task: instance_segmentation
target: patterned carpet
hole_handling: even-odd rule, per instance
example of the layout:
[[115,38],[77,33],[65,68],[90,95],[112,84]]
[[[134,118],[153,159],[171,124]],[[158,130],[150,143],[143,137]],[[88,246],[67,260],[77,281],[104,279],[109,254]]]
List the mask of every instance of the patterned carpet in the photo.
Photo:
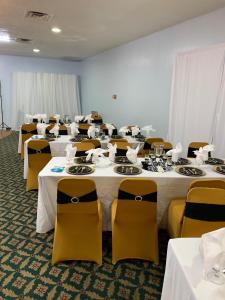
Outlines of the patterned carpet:
[[134,260],[124,261],[119,263],[114,266],[111,263],[111,234],[106,232],[103,236],[103,254],[104,252],[103,264],[100,268],[96,264],[87,262],[78,262],[62,263],[52,266],[50,262],[52,249],[53,231],[46,234],[36,234],[35,229],[36,214],[37,192],[25,192],[25,182],[23,179],[23,165],[17,153],[17,147],[18,135],[14,133],[10,136],[5,138],[0,141],[0,256],[1,263],[0,268],[0,300],[21,299],[55,299],[59,300],[80,299],[130,299],[151,300],[160,299],[165,263],[166,250],[168,238],[165,232],[160,231],[159,235],[160,251],[160,265],[155,265],[151,263]]

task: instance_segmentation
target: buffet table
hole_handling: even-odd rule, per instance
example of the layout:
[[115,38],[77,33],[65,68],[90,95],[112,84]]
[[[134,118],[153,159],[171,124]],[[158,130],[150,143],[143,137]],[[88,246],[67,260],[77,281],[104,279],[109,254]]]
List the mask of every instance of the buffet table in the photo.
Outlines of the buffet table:
[[180,238],[178,239],[173,239],[169,241],[167,253],[166,268],[164,278],[163,288],[162,293],[161,300],[225,300],[225,284],[220,286],[210,282],[203,279],[203,263],[202,258],[199,251],[199,247],[201,239],[199,238]]
[[[39,174],[39,188],[38,195],[37,218],[36,230],[40,233],[44,233],[54,228],[56,212],[57,184],[59,179],[73,176],[79,177],[75,175],[69,175],[65,170],[61,173],[55,173],[50,170],[54,167],[57,166],[65,167],[67,162],[65,157],[54,157]],[[177,197],[182,197],[186,196],[190,182],[197,178],[184,176],[179,174],[174,169],[171,171],[162,173],[152,172],[144,170],[140,175],[130,176],[129,177],[145,178],[152,179],[157,183],[158,196],[157,211],[157,218],[159,227],[163,228],[167,228],[167,212],[168,206],[172,198]],[[111,203],[117,196],[119,184],[126,176],[115,173],[113,169],[115,165],[114,163],[113,165],[105,168],[95,168],[95,172],[89,175],[79,176],[83,178],[86,177],[94,180],[96,184],[97,193],[102,203],[103,217],[103,230],[111,230],[110,209]],[[212,166],[208,165],[205,165],[201,167],[206,173],[206,175],[202,177],[198,177],[198,179],[213,179],[217,178],[225,180],[225,176],[217,173],[212,170]],[[138,164],[144,159],[138,159]]]
[[[66,155],[65,149],[68,144],[74,144],[76,143],[69,140],[73,137],[70,135],[63,135],[58,138],[57,138],[53,141],[49,142],[52,156],[55,157],[62,157]],[[28,178],[27,177],[28,167],[28,159],[27,148],[28,142],[32,140],[33,138],[31,138],[24,142],[24,179]],[[142,142],[136,141],[136,139],[130,136],[125,137],[131,145],[132,146],[136,147],[138,144],[140,147],[140,149],[143,148],[144,143]],[[106,149],[109,141],[109,137],[107,137],[103,140],[99,140],[101,144],[101,148]],[[38,138],[43,138],[43,136],[39,135],[38,136],[34,136],[34,138]]]

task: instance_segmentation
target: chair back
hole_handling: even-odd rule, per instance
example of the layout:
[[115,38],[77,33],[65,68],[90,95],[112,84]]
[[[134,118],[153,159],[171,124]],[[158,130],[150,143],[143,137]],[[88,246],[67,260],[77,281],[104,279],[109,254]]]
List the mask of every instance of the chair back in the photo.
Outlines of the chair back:
[[186,202],[185,207],[182,227],[181,232],[181,237],[199,237],[203,234],[220,228],[225,226],[225,189],[216,188],[200,187],[193,187],[188,193]]
[[99,140],[97,139],[89,139],[91,140],[87,139],[85,139],[80,142],[82,143],[92,143],[93,144],[95,148],[101,148],[101,144]]
[[113,145],[116,143],[118,143],[123,142],[128,143],[128,140],[124,138],[120,138],[122,139],[110,139],[109,142],[110,143]]
[[91,115],[91,116],[93,120],[92,119],[92,123],[98,124],[102,124],[103,122],[102,116],[96,113],[94,114]]
[[[105,124],[102,124],[100,127],[101,130],[103,131],[105,135],[109,135],[108,129]],[[117,135],[118,133],[117,129],[113,123],[112,125],[116,128],[112,130],[112,135]]]
[[151,146],[152,148],[153,149],[158,146],[161,145],[163,146],[163,149],[167,151],[173,149],[173,145],[169,142],[154,142],[154,144],[153,142]]
[[55,123],[49,123],[51,124],[47,126],[45,131],[47,135],[48,134],[49,134],[51,129],[55,126]]
[[145,141],[143,149],[146,150],[150,150],[152,148],[151,145],[156,142],[163,142],[165,141],[161,138],[149,138],[145,139]]
[[61,215],[62,218],[63,215],[74,214],[96,215],[96,220],[98,216],[98,204],[97,202],[98,198],[96,190],[95,182],[90,179],[69,178],[65,178],[58,181],[57,194],[57,215]]
[[53,124],[57,123],[57,119],[55,117],[51,116],[49,118],[49,124]]
[[191,182],[189,189],[190,191],[193,188],[197,187],[201,187],[214,188],[225,189],[225,182],[224,180],[214,179],[210,180],[212,179],[204,179],[202,180],[195,180]]
[[[196,157],[194,153],[192,152],[198,150],[199,150],[200,147],[203,147],[208,145],[208,143],[206,142],[191,142],[188,147],[188,150],[187,157],[191,157],[195,158]],[[209,156],[210,158],[211,154],[209,151]]]
[[23,124],[21,127],[21,159],[25,158],[24,157],[24,142],[34,135],[38,134],[37,129],[37,125],[33,123],[29,124]]
[[130,146],[131,148],[131,144],[130,144],[127,142],[116,142],[117,148],[116,156],[126,156],[126,155],[128,148],[126,147]]
[[77,148],[76,155],[74,156],[78,157],[83,156],[87,156],[87,154],[85,152],[92,149],[96,149],[95,148],[94,144],[90,142],[91,143],[85,142],[78,142],[80,143],[76,143],[72,146]]
[[68,135],[68,131],[66,126],[64,125],[60,125],[59,128],[59,135]]
[[30,140],[27,147],[28,155],[28,166],[31,167],[45,166],[51,158],[51,152],[49,142],[45,140]]
[[119,187],[118,195],[118,199],[116,213],[116,217],[115,222],[135,222],[156,221],[157,215],[157,186],[155,182],[151,180],[147,179],[132,178],[130,179],[126,179],[122,181]]
[[79,123],[78,131],[79,129],[79,134],[82,134],[87,135],[88,130],[91,125],[86,123],[81,123],[80,125]]

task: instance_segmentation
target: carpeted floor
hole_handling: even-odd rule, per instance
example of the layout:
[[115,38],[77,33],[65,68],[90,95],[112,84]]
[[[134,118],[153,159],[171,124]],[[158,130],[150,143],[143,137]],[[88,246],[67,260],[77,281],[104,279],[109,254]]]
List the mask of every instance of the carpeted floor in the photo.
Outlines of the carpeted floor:
[[0,258],[1,262],[0,269],[0,300],[21,299],[55,299],[59,300],[76,299],[134,299],[147,300],[160,299],[165,263],[166,250],[168,238],[164,231],[160,231],[159,235],[160,251],[160,263],[158,266],[148,262],[144,262],[136,260],[119,262],[114,267],[111,263],[111,234],[106,232],[103,236],[103,265],[100,267],[93,263],[85,262],[78,262],[60,263],[53,267],[50,262],[52,249],[53,231],[46,234],[36,234],[35,229],[37,196],[37,192],[25,192],[25,182],[23,179],[23,163],[17,153],[17,146],[18,136],[14,133],[10,136],[0,140]]

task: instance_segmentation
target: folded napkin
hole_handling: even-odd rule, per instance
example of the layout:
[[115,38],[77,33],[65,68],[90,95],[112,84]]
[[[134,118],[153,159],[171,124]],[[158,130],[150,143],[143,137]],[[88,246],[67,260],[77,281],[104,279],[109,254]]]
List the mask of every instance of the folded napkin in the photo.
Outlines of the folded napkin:
[[75,122],[78,123],[84,119],[84,116],[80,115],[76,115],[78,116],[75,116]]
[[59,123],[60,115],[61,114],[55,114],[52,116],[56,119],[57,123]]
[[41,120],[45,122],[46,124],[47,122],[47,114],[40,114]]
[[130,131],[128,127],[126,126],[124,126],[120,128],[119,131],[120,133],[124,134],[124,135]]
[[153,127],[152,125],[147,125],[143,127],[140,129],[144,132],[143,133],[146,137],[150,137],[150,132],[155,132],[156,131]]
[[115,128],[112,124],[106,123],[105,124],[105,125],[108,130],[108,135],[111,136],[112,135],[113,131]]
[[88,123],[92,123],[90,122],[95,119],[92,118],[92,114],[88,114],[90,115],[86,115],[84,121],[87,121]]
[[108,146],[109,157],[110,161],[114,162],[115,158],[115,155],[117,151],[117,146],[116,142],[113,146],[111,143],[108,143],[108,144],[107,148]]
[[47,125],[43,123],[37,123],[37,128],[38,134],[43,135],[45,135],[45,133]]
[[65,149],[66,153],[66,157],[68,161],[74,158],[76,154],[77,148],[78,147],[73,147],[72,144],[68,144]]
[[207,145],[203,147],[200,147],[199,150],[197,150],[193,151],[196,156],[196,161],[198,164],[202,164],[204,161],[208,160],[208,153],[212,151],[214,151],[215,148],[214,145],[210,144],[211,145]]
[[94,128],[96,127],[92,125],[92,126],[89,127],[87,132],[89,139],[90,137],[95,138],[95,134],[98,130],[98,128]]
[[102,157],[98,157],[95,162],[95,165],[98,167],[107,167],[111,165],[111,162],[109,158],[104,156]]
[[79,126],[77,123],[73,122],[70,124],[71,131],[71,135],[74,136],[78,134],[79,132],[78,128]]
[[136,163],[137,161],[137,156],[139,149],[139,144],[136,149],[132,149],[131,147],[127,146],[127,150],[128,149],[126,153],[126,157],[129,158],[127,159],[133,163]]
[[133,137],[137,135],[138,135],[139,131],[140,133],[140,128],[136,125],[132,127],[131,126],[132,135]]
[[53,125],[55,126],[48,132],[54,134],[56,136],[60,135],[59,134],[59,125],[57,124]]
[[183,149],[182,150],[182,146],[181,143],[178,143],[175,148],[168,151],[167,151],[166,155],[171,156],[172,156],[172,160],[173,162],[177,162],[179,158],[179,154],[181,154]]
[[89,161],[91,158],[92,156],[92,161],[93,163],[97,162],[99,157],[104,157],[104,153],[108,152],[107,151],[107,150],[99,148],[95,149],[91,149],[85,152],[87,154],[86,161]]
[[200,248],[200,252],[203,258],[203,275],[206,280],[207,280],[207,274],[214,268],[216,269],[219,263],[220,257],[225,254],[225,228],[221,228],[221,229],[216,230],[202,235],[201,239]]

